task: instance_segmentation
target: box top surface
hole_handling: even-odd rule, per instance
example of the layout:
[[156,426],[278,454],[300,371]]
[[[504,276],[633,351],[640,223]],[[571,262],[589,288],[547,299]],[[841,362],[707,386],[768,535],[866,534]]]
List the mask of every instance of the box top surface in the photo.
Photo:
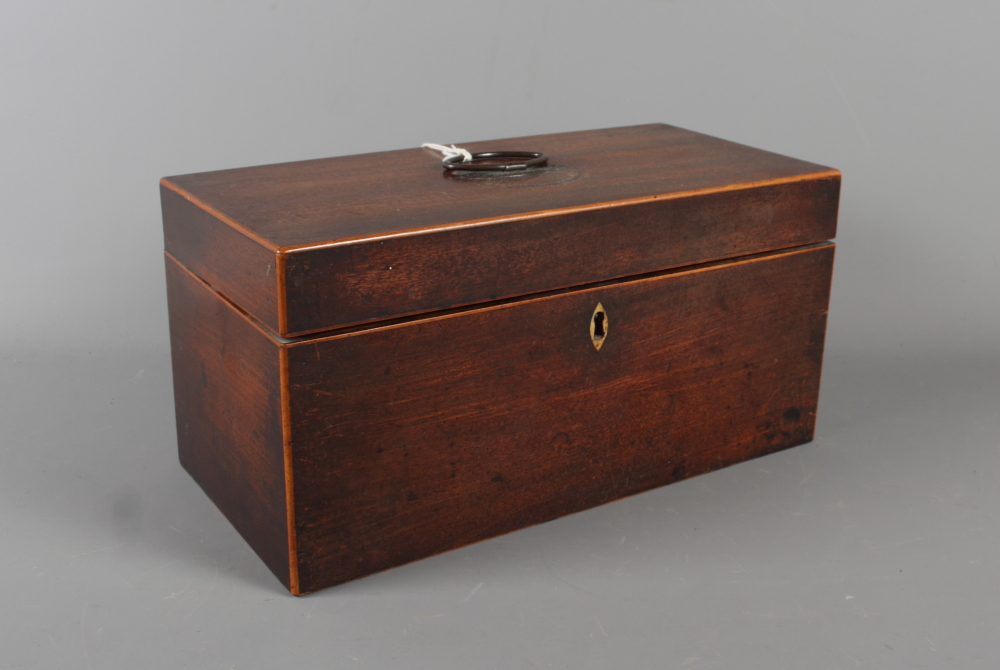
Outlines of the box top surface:
[[363,241],[567,211],[615,206],[655,199],[838,175],[836,170],[663,124],[646,125],[460,144],[471,151],[508,150],[544,151],[549,157],[549,167],[521,173],[467,173],[460,175],[443,171],[438,153],[419,148],[191,174],[166,178],[163,184],[273,251],[289,251]]

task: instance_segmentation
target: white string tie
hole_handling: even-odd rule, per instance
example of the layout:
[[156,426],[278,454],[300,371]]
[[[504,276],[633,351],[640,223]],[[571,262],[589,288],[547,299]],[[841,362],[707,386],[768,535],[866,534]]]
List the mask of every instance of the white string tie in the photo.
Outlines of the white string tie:
[[454,145],[449,146],[431,143],[425,143],[420,146],[442,153],[445,159],[451,158],[457,156],[462,156],[462,163],[469,162],[472,160],[472,155],[468,150],[457,147]]

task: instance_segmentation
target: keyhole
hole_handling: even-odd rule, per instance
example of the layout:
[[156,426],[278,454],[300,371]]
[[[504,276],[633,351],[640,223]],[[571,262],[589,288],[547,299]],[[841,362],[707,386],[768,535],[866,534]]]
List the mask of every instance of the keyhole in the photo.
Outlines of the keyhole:
[[605,314],[599,312],[594,315],[594,322],[595,338],[603,338],[605,335],[604,323],[605,319]]
[[595,348],[599,351],[607,336],[608,326],[608,320],[606,311],[599,302],[593,313],[590,323],[590,335]]

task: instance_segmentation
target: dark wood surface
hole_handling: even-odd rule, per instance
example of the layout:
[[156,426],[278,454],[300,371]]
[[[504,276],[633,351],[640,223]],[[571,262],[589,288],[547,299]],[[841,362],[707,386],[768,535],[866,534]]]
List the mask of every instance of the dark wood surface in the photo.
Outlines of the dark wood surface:
[[161,203],[164,225],[165,250],[186,267],[236,304],[276,332],[280,331],[277,289],[276,254],[222,221],[166,186],[161,185]]
[[168,181],[231,218],[278,249],[385,236],[410,231],[604,203],[742,186],[750,184],[822,174],[837,175],[835,170],[663,124],[648,125],[466,143],[470,151],[519,148],[547,152],[554,170],[504,178],[464,178],[444,173],[440,166],[440,154],[418,148],[168,177]]
[[527,175],[446,175],[432,153],[410,150],[175,177],[161,181],[180,460],[284,584],[298,595],[807,441],[814,428],[833,255],[840,180],[839,172],[664,125],[653,125],[469,144],[469,149],[523,149],[549,152],[551,167]]
[[456,228],[433,234],[404,237],[283,254],[288,336],[512,297],[752,253],[824,241],[835,235],[839,179],[826,178],[734,191],[722,191],[691,198],[653,200],[630,206],[572,212],[542,219],[528,219],[496,225]]
[[[300,593],[314,590],[808,441],[814,429],[834,245],[824,244],[693,270],[683,270],[637,280],[286,345],[291,459],[295,484],[294,508]],[[599,351],[592,341],[590,325],[597,304],[604,305],[606,336]]]
[[180,462],[286,587],[296,589],[289,571],[289,548],[281,405],[281,381],[278,344],[167,255],[166,265],[176,417]]
[[[470,149],[538,149],[551,155],[551,166],[538,172],[500,176],[457,176],[440,170],[439,157],[427,150],[413,149],[172,177],[163,181],[166,201],[177,193],[204,210],[211,221],[164,208],[166,230],[177,259],[205,259],[199,267],[212,269],[213,277],[188,264],[195,272],[281,336],[291,336],[571,286],[723,258],[827,240],[835,236],[840,177],[837,171],[669,126],[650,125],[467,144]],[[269,286],[271,253],[278,273],[276,288]],[[213,229],[211,234],[194,231],[198,225]],[[247,238],[236,244],[233,232]]]

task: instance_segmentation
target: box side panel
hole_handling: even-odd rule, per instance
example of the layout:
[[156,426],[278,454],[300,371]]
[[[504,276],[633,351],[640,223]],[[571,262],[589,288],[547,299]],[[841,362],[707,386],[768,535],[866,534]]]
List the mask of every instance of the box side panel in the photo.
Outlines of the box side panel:
[[280,388],[279,347],[206,286],[168,257],[166,263],[175,402],[180,462],[283,584],[289,588],[289,551]]
[[[720,259],[830,240],[835,236],[840,178],[828,177],[673,199],[654,200],[632,205],[548,215],[536,218],[285,253],[285,282],[288,317],[286,334],[293,335],[568,287]],[[470,188],[492,188],[488,185],[469,184]]]
[[160,189],[166,251],[195,274],[240,307],[277,332],[279,325],[275,252],[250,239],[161,183]]
[[[290,421],[300,585],[307,592],[808,441],[814,430],[834,246],[825,245],[414,322],[401,326],[288,347]],[[591,325],[598,303],[605,309],[605,338],[599,350],[592,341]]]

